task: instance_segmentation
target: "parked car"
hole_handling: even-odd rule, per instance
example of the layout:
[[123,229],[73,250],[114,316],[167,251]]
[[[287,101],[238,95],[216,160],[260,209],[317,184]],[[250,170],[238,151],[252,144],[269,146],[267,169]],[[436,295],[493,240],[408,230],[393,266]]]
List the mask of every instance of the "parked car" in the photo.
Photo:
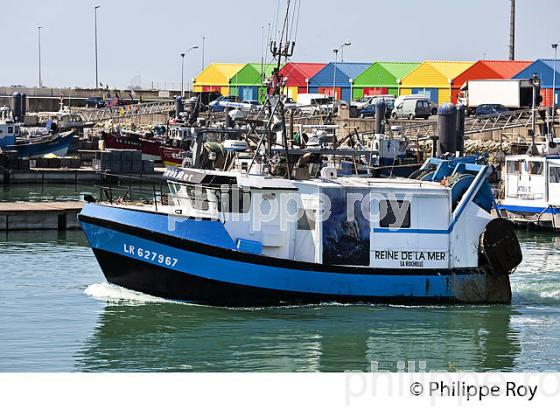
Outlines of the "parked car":
[[259,111],[261,108],[262,104],[257,100],[244,100],[240,103],[247,105],[243,109],[250,111]]
[[298,108],[301,113],[308,114],[317,114],[332,111],[333,109],[333,98],[325,94],[298,94],[297,100]]
[[438,104],[430,100],[429,99],[430,110],[430,114],[433,115],[437,115],[438,109],[439,108]]
[[[373,104],[369,104],[358,110],[358,116],[361,118],[366,118],[370,117],[373,118],[375,117],[377,101]],[[394,108],[394,100],[387,99],[385,100],[386,106],[386,111],[385,115],[388,120],[391,116],[392,111]]]
[[489,116],[498,115],[505,112],[507,112],[510,110],[508,108],[501,104],[481,104],[476,108],[475,115],[477,117],[482,117]]
[[428,119],[431,114],[430,101],[426,98],[417,98],[413,99],[406,99],[399,101],[392,111],[391,115],[392,119],[405,118],[411,119],[420,118]]
[[102,108],[106,106],[106,101],[101,97],[89,97],[86,101],[86,107],[89,108]]
[[209,103],[209,107],[212,112],[223,112],[225,111],[225,107],[219,103],[224,102],[241,102],[241,98],[237,96],[221,96],[216,99],[212,101]]
[[352,105],[357,107],[358,110],[360,110],[368,105],[370,105],[370,100],[374,97],[369,96],[365,96],[361,98],[352,102]]
[[395,99],[394,95],[390,94],[382,94],[384,95],[365,96],[362,98],[358,100],[353,101],[351,105],[357,107],[358,111],[359,110],[368,105],[374,104],[381,99],[385,100],[385,101],[389,100],[393,100]]

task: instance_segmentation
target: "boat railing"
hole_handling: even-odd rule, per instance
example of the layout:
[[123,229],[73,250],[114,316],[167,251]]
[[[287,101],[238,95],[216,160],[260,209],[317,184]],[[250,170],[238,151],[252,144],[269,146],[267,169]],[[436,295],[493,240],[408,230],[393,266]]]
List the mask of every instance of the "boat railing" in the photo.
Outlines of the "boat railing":
[[142,178],[138,177],[123,175],[119,175],[108,173],[102,173],[103,183],[95,186],[99,191],[99,195],[96,201],[103,202],[108,202],[112,204],[139,202],[146,204],[153,204],[157,210],[158,205],[167,205],[167,185],[164,180]]
[[[236,198],[231,189],[227,190],[222,187],[215,187],[183,184],[189,189],[186,195],[178,191],[170,192],[166,181],[153,179],[149,180],[131,176],[126,176],[103,173],[104,183],[95,186],[99,191],[97,202],[107,202],[111,204],[134,204],[153,205],[156,211],[163,207],[175,208],[169,212],[181,214],[176,210],[181,208],[185,201],[189,202],[196,211],[210,211],[214,209],[221,213],[226,209],[233,208],[231,203]],[[229,196],[224,200],[224,194]],[[225,200],[230,201],[225,206]]]

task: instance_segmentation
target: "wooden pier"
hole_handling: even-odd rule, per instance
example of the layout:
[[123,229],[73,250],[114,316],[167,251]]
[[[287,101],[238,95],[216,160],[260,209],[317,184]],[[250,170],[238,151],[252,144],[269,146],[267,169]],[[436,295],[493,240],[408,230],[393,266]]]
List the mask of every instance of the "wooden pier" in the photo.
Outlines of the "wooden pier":
[[62,231],[70,229],[79,229],[79,225],[77,217],[85,202],[70,201],[68,202],[0,202],[0,231],[27,230],[55,230]]

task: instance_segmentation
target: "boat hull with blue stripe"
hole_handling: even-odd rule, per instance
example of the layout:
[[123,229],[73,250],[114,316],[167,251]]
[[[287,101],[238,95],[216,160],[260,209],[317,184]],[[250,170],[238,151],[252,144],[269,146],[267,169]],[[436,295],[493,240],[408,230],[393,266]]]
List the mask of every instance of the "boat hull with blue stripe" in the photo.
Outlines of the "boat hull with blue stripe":
[[[306,181],[291,181],[181,168],[168,168],[165,175],[170,185],[171,195],[167,205],[157,207],[99,204],[86,204],[79,216],[82,227],[108,281],[117,285],[156,296],[202,304],[225,306],[259,306],[332,302],[355,303],[509,303],[511,299],[509,274],[521,262],[521,253],[511,223],[490,214],[494,201],[486,181],[487,168],[463,162],[435,162],[425,166],[416,180],[388,180],[345,177]],[[241,201],[244,209],[232,211],[224,206],[240,200],[219,202],[216,198],[232,187],[247,190]],[[371,216],[390,204],[396,207],[377,220]],[[281,211],[260,214],[264,209]],[[200,190],[201,198],[196,199],[195,190]],[[284,218],[291,213],[297,216],[293,219]]]
[[[215,221],[198,221],[129,209],[107,207],[103,205],[88,204],[80,215],[81,224],[105,276],[109,282],[126,288],[164,298],[202,304],[224,306],[263,306],[289,304],[309,304],[325,302],[358,303],[391,303],[414,304],[439,303],[505,303],[510,302],[511,294],[508,275],[491,275],[483,268],[465,269],[428,269],[424,270],[386,269],[352,266],[328,266],[314,263],[290,261],[242,252],[236,249],[222,225]],[[168,225],[175,225],[174,231],[166,230]],[[107,221],[107,214],[111,212],[111,221]],[[170,224],[168,218],[176,219]]]

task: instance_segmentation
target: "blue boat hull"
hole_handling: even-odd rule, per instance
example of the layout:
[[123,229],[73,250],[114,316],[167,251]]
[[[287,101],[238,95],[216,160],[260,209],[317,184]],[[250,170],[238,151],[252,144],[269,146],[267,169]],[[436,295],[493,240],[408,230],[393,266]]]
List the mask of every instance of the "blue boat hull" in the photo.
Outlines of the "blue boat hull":
[[54,137],[46,138],[42,138],[37,141],[33,141],[28,143],[15,144],[6,147],[7,150],[13,150],[18,152],[18,158],[32,158],[41,157],[50,154],[54,154],[60,156],[65,156],[74,138],[74,132],[69,132]]
[[[492,276],[479,269],[465,270],[392,270],[363,267],[328,265],[284,260],[241,252],[228,247],[227,240],[219,246],[207,243],[222,240],[211,232],[213,228],[219,229],[220,223],[207,222],[204,227],[208,241],[204,243],[188,238],[190,231],[196,238],[196,229],[184,229],[180,226],[165,232],[167,215],[131,210],[117,209],[96,205],[87,205],[79,217],[85,234],[108,281],[119,286],[164,298],[217,306],[265,306],[287,304],[308,304],[326,302],[359,303],[396,303],[409,304],[442,303],[508,303],[511,298],[508,276]],[[99,218],[105,211],[111,219]],[[189,221],[192,226],[203,221]]]

